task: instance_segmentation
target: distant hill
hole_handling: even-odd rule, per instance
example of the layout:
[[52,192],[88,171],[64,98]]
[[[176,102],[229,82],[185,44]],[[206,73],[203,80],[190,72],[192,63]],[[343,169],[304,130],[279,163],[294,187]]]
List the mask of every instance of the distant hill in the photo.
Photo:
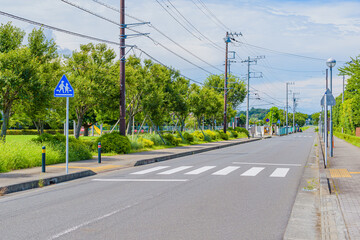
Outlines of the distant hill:
[[[263,120],[268,112],[271,110],[267,109],[253,108],[251,108],[249,112],[249,118],[255,118],[261,120]],[[238,112],[237,116],[240,116],[242,114],[246,115],[246,111],[241,111],[239,112]]]

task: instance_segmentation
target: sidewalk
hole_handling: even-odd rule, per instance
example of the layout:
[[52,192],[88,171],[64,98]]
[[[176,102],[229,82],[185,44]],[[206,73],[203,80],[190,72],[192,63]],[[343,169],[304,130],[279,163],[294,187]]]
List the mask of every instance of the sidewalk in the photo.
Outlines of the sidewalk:
[[332,190],[335,191],[345,224],[347,233],[350,239],[360,239],[360,148],[352,145],[341,139],[335,137],[334,157],[329,159],[328,170],[328,176],[330,176],[332,185]]
[[261,138],[254,138],[250,139],[239,139],[195,145],[157,150],[130,154],[107,157],[102,157],[102,163],[98,164],[97,157],[90,160],[71,162],[69,164],[69,174],[65,174],[65,163],[46,166],[46,172],[42,173],[40,167],[18,170],[6,173],[0,173],[0,196],[4,194],[45,186],[101,173],[115,170],[158,162],[199,153],[232,146],[254,141],[261,140]]

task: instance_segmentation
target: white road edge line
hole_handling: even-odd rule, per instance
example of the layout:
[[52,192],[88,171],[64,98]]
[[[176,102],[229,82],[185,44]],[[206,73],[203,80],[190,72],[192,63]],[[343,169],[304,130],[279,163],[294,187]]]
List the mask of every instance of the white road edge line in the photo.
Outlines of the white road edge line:
[[299,164],[285,164],[269,163],[259,163],[243,162],[233,162],[233,164],[237,164],[252,165],[262,165],[277,166],[291,166],[300,167],[303,165]]
[[184,182],[189,180],[187,179],[94,179],[91,181],[106,182]]
[[91,224],[118,213],[131,207],[138,204],[139,203],[135,203],[135,204],[127,206],[112,212],[99,217],[83,223],[68,229],[49,238],[49,240],[58,239],[56,238],[62,237],[62,236],[74,231],[78,229]]

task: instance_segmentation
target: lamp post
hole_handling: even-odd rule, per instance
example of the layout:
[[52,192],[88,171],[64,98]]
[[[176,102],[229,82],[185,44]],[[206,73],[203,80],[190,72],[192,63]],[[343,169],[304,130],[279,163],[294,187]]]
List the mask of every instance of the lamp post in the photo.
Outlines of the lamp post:
[[[330,139],[330,157],[333,157],[333,131],[332,114],[332,106],[330,106]],[[330,69],[330,90],[332,93],[332,69],[336,64],[336,60],[332,58],[329,58],[326,63],[326,64]]]

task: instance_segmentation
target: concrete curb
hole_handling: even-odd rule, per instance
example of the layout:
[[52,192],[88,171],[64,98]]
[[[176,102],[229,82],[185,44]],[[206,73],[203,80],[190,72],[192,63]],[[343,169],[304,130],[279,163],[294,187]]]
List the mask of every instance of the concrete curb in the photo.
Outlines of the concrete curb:
[[85,171],[81,171],[64,175],[57,176],[43,179],[26,182],[21,183],[2,187],[3,191],[2,192],[3,194],[7,194],[15,192],[27,190],[46,186],[59,183],[73,180],[89,176],[91,176],[97,174],[90,170],[83,170]]
[[164,161],[172,159],[201,153],[218,149],[229,147],[241,144],[257,141],[262,139],[258,138],[260,139],[252,139],[245,141],[241,142],[237,142],[231,143],[224,145],[220,146],[216,146],[203,149],[196,150],[177,154],[170,155],[168,156],[158,157],[147,159],[137,161],[134,166],[138,166],[143,165]]

